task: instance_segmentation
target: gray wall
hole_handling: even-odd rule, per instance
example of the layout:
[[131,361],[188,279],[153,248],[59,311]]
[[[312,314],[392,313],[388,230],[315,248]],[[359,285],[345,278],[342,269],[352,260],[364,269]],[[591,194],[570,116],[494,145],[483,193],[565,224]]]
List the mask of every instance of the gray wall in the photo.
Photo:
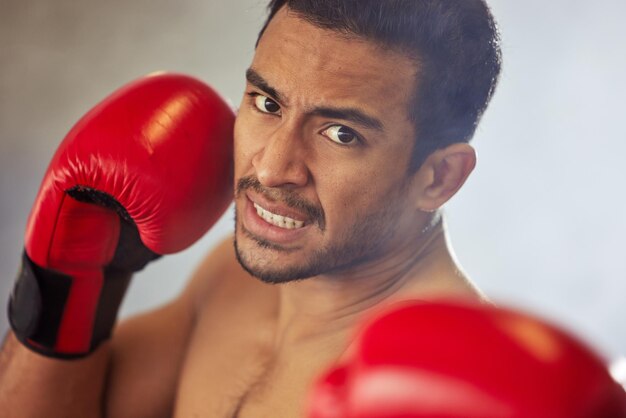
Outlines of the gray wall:
[[[605,353],[612,356],[626,353],[626,331],[620,319],[626,317],[626,285],[623,261],[626,203],[624,188],[626,147],[622,98],[626,95],[626,30],[622,24],[626,3],[621,0],[582,1],[578,0],[492,0],[492,7],[502,29],[506,65],[499,90],[474,140],[479,154],[479,166],[463,190],[447,207],[449,225],[458,256],[478,285],[496,300],[538,312],[584,336]],[[18,265],[25,221],[46,165],[58,142],[81,114],[115,88],[143,74],[161,69],[191,73],[211,83],[237,104],[243,91],[243,73],[252,55],[255,35],[263,20],[264,0],[197,1],[131,0],[93,1],[2,0],[0,19],[0,298],[3,310]],[[185,253],[156,262],[136,277],[123,307],[123,316],[160,304],[178,292],[202,255],[232,228],[230,212],[209,235]],[[0,330],[6,329],[6,321],[2,315]]]

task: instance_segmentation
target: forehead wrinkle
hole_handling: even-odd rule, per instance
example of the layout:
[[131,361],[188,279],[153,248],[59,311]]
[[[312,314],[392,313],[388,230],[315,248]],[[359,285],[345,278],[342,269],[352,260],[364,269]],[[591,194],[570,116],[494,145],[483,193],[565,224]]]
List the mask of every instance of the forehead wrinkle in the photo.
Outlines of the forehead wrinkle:
[[360,125],[368,129],[376,130],[381,132],[384,131],[384,125],[382,121],[368,114],[359,108],[355,107],[316,107],[307,112],[308,115],[313,116],[319,116],[333,119],[343,119]]
[[[307,116],[319,116],[323,117],[347,120],[358,124],[366,128],[380,131],[384,131],[384,123],[377,118],[369,114],[359,106],[348,107],[342,106],[333,106],[323,105],[319,106],[303,104],[304,110]],[[287,100],[284,95],[275,88],[270,85],[255,69],[249,68],[246,72],[246,80],[251,84],[270,95],[280,102],[285,104]]]
[[351,36],[315,26],[292,13],[281,10],[270,23],[257,48],[253,64],[254,68],[264,73],[272,84],[277,83],[283,100],[289,100],[292,106],[298,106],[309,112],[318,107],[341,108],[356,108],[387,122],[410,121],[409,108],[416,82],[419,65],[414,59],[396,50],[386,49],[379,44],[360,37]]

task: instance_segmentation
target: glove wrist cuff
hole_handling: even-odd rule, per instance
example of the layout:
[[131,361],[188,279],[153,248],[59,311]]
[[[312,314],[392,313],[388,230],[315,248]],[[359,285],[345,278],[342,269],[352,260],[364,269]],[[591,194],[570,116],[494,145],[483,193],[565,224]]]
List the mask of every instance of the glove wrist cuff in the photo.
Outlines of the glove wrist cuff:
[[[118,310],[130,280],[132,273],[111,268],[96,272],[94,277],[87,279],[93,282],[86,286],[84,277],[75,277],[37,266],[24,251],[22,265],[9,301],[8,314],[10,325],[19,341],[32,350],[49,357],[68,359],[84,357],[94,351],[101,343],[109,338],[116,319]],[[88,302],[91,298],[95,303]]]

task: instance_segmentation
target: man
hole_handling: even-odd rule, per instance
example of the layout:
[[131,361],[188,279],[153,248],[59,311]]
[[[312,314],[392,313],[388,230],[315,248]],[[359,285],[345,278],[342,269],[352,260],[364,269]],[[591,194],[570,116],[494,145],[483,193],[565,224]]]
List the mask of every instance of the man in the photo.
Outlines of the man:
[[[228,239],[207,257],[183,293],[168,305],[120,324],[112,337],[80,360],[68,361],[44,357],[25,347],[10,333],[0,361],[0,407],[11,416],[214,417],[301,417],[311,382],[320,372],[349,353],[355,326],[373,309],[397,300],[448,297],[478,300],[482,298],[458,265],[449,246],[439,208],[459,190],[475,166],[476,156],[468,143],[493,92],[501,66],[495,23],[482,0],[399,1],[271,1],[269,18],[260,35],[235,125],[234,174],[236,214],[234,240]],[[102,204],[98,196],[83,200]]]

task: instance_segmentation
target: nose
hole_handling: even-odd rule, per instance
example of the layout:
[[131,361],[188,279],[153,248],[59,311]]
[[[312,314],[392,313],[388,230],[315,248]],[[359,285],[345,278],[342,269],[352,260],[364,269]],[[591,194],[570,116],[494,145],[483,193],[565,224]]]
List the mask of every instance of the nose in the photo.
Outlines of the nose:
[[309,177],[309,171],[306,162],[307,151],[305,142],[297,128],[284,124],[279,127],[266,139],[263,147],[257,152],[253,158],[252,163],[255,169],[258,180],[263,186],[270,187],[302,187],[307,184]]

